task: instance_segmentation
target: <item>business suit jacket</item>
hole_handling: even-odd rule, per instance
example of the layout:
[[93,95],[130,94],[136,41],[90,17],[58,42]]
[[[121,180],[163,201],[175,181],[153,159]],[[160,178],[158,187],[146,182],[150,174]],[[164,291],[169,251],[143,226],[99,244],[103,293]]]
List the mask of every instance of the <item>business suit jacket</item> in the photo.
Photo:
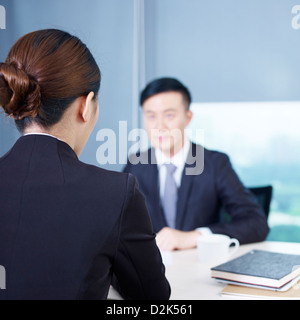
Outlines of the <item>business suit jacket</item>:
[[112,172],[80,162],[72,149],[65,143],[52,137],[40,135],[29,135],[20,138],[9,152],[0,159],[0,264],[6,268],[6,290],[0,290],[0,299],[106,299],[113,273],[125,298],[132,299],[169,299],[170,288],[165,276],[160,253],[156,245],[152,226],[145,205],[143,196],[139,191],[134,177],[127,174]]
[[[229,159],[226,154],[215,151],[208,150],[199,145],[191,144],[184,171],[183,170],[181,185],[178,191],[176,225],[175,229],[186,231],[190,231],[202,227],[209,227],[213,233],[225,234],[231,237],[237,238],[241,244],[247,243],[265,240],[269,230],[266,217],[261,207],[257,204],[256,200],[249,190],[244,187],[232,167]],[[156,162],[154,148],[147,151],[130,157],[124,171],[134,174],[138,181],[141,190],[144,194],[146,198],[146,202],[155,232],[167,226],[160,199],[158,170]],[[221,206],[225,207],[226,211],[231,215],[231,221],[227,223],[222,222],[219,214]]]

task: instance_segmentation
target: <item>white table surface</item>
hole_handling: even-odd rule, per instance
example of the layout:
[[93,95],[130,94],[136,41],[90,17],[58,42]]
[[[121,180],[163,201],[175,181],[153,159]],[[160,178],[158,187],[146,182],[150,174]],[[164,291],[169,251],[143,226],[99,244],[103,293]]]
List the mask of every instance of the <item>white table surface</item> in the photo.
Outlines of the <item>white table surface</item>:
[[[192,250],[187,250],[171,252],[162,252],[164,263],[166,267],[166,274],[171,286],[171,300],[215,300],[222,299],[226,300],[239,299],[243,299],[242,297],[226,296],[222,296],[221,292],[225,285],[217,282],[216,280],[212,279],[210,275],[211,273],[210,268],[217,264],[206,264],[200,262],[197,253],[197,249],[190,249]],[[232,259],[244,254],[254,249],[293,254],[300,254],[300,243],[274,242],[262,242],[239,246],[237,252],[229,259]],[[108,298],[111,299],[120,299],[120,297],[116,291],[112,288],[110,291]]]

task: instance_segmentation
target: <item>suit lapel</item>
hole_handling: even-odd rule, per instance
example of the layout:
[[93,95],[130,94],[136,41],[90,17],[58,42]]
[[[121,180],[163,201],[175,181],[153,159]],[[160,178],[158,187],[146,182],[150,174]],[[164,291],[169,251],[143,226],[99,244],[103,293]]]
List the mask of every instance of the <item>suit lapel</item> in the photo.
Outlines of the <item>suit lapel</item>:
[[151,210],[149,210],[151,217],[153,226],[155,226],[155,232],[157,232],[161,229],[166,226],[166,222],[161,204],[160,193],[159,180],[158,169],[154,149],[150,149],[148,155],[148,162],[150,165],[148,166],[149,170],[145,176],[146,180],[144,184],[152,188],[149,190],[148,195],[150,197],[149,201],[149,205],[151,205]]
[[182,173],[181,184],[178,193],[177,208],[176,225],[176,229],[184,230],[184,221],[186,216],[185,212],[187,209],[187,203],[189,198],[191,194],[193,184],[195,177],[202,173],[204,168],[204,149],[202,146],[191,144],[191,148],[190,148],[185,166]]
[[178,191],[177,209],[176,224],[176,229],[183,230],[185,212],[186,206],[189,196],[190,195],[194,177],[191,175],[186,175],[185,172],[186,165],[182,174],[181,185]]

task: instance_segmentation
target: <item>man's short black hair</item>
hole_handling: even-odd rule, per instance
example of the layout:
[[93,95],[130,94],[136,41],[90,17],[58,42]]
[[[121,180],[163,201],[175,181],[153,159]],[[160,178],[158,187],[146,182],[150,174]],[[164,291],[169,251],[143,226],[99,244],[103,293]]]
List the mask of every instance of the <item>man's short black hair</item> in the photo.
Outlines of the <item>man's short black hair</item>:
[[148,84],[142,92],[140,97],[140,101],[141,107],[145,101],[146,100],[151,97],[157,94],[165,92],[169,92],[173,91],[182,93],[183,98],[186,103],[187,107],[186,109],[188,110],[191,102],[191,95],[188,89],[181,82],[174,78],[161,78],[154,80]]

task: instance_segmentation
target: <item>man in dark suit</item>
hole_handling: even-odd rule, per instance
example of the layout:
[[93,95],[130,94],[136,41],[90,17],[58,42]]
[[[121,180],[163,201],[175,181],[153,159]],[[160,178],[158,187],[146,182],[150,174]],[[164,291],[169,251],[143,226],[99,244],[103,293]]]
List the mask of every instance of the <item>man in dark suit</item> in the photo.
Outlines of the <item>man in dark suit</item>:
[[[152,147],[148,151],[130,156],[124,171],[134,174],[137,178],[141,190],[145,195],[148,208],[157,237],[157,243],[162,250],[188,249],[196,246],[196,240],[199,236],[212,233],[224,234],[238,239],[241,244],[265,240],[269,230],[266,216],[254,197],[248,189],[244,187],[232,167],[228,156],[223,153],[208,150],[202,146],[191,143],[186,137],[184,131],[192,118],[192,113],[189,108],[191,101],[191,96],[187,88],[177,80],[172,78],[162,78],[153,81],[146,86],[141,95],[141,104],[143,108],[145,125]],[[225,223],[220,220],[219,210],[222,205],[231,216],[230,222]]]

